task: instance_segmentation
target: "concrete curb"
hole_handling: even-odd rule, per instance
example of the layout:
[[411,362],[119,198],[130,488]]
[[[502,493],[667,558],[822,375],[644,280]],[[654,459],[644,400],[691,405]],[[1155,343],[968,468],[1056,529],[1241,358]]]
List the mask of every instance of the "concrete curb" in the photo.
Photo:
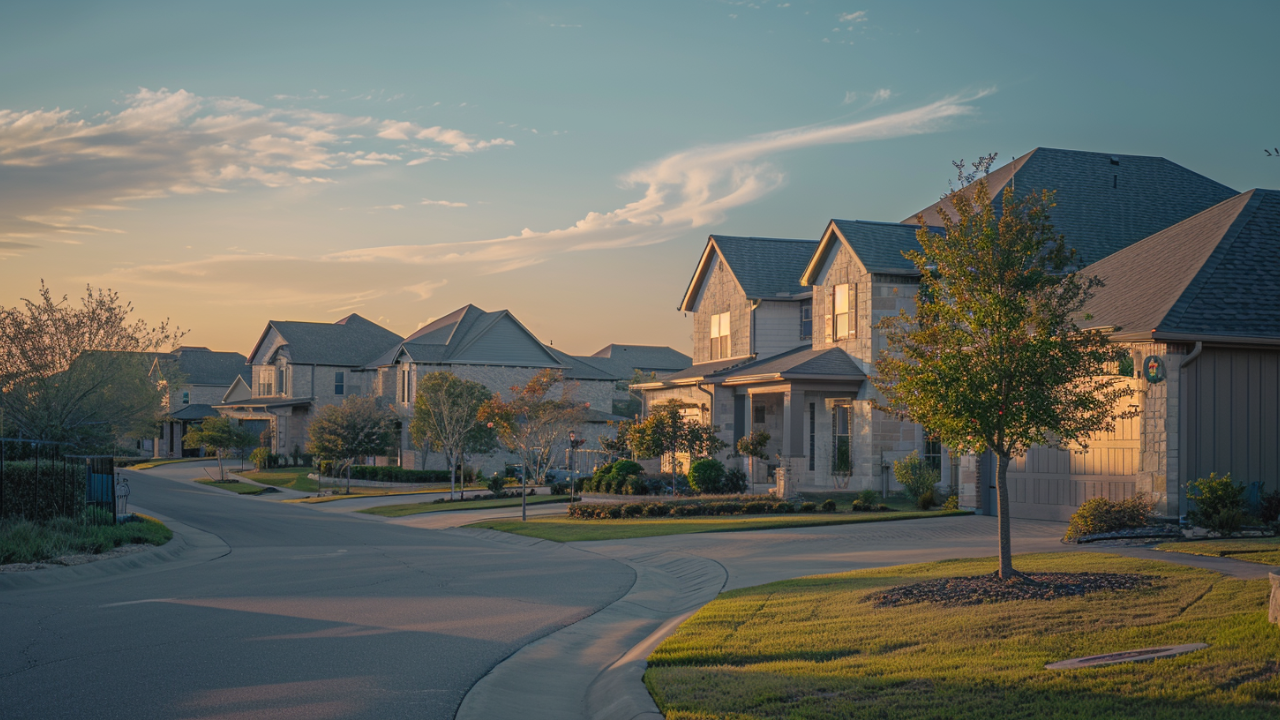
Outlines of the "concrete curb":
[[130,572],[165,570],[209,561],[230,554],[230,547],[217,536],[147,510],[135,507],[137,512],[157,518],[173,531],[175,537],[166,544],[152,549],[118,558],[87,563],[83,565],[13,573],[0,573],[0,592],[102,579]]
[[626,546],[582,549],[629,565],[637,574],[636,582],[626,595],[591,616],[525,646],[497,665],[467,693],[455,717],[459,720],[499,720],[507,718],[526,720],[570,720],[576,718],[615,718],[655,720],[662,717],[642,681],[648,653],[696,610],[719,594],[727,579],[727,571],[718,562],[677,551],[662,551]]

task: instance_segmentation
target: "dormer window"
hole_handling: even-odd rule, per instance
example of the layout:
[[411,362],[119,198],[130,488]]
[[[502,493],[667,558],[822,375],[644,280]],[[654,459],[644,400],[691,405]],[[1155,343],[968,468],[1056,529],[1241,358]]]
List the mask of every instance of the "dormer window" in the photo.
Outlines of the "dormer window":
[[856,336],[856,318],[853,311],[856,306],[856,285],[844,284],[838,284],[833,287],[832,302],[832,312],[834,327],[834,336],[836,340],[845,339]]
[[345,373],[342,371],[335,371],[334,390],[334,395],[343,395],[345,388]]
[[730,329],[730,312],[725,312],[711,316],[710,337],[711,360],[717,360],[731,357]]

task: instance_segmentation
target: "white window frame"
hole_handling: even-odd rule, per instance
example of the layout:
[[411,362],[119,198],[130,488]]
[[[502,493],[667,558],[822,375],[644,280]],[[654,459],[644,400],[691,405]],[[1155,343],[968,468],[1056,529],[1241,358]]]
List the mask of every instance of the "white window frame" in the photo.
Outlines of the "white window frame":
[[857,337],[856,327],[857,285],[844,283],[835,285],[832,289],[832,302],[831,307],[833,334],[835,340],[840,340]]
[[731,337],[731,313],[727,311],[711,316],[710,324],[710,355],[712,360],[718,360],[730,357],[732,352]]

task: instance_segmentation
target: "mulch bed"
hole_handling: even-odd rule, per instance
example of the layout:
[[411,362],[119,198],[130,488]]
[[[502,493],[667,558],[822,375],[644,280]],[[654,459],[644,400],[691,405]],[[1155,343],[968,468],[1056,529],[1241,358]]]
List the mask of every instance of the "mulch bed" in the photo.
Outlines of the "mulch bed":
[[927,602],[937,603],[946,606],[964,606],[1020,600],[1051,600],[1059,598],[1084,595],[1092,592],[1133,590],[1150,586],[1153,577],[1136,574],[1096,573],[1030,573],[1009,581],[1002,580],[996,572],[989,575],[936,579],[913,584],[898,586],[870,594],[867,599],[877,607],[892,607]]

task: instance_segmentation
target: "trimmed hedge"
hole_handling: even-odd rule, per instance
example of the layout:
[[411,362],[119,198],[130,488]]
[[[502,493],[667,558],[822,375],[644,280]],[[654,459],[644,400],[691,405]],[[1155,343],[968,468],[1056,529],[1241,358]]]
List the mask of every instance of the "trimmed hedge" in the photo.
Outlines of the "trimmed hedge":
[[[569,507],[569,516],[579,519],[602,520],[645,517],[649,518],[725,516],[755,514],[781,514],[797,512],[797,506],[791,502],[774,500],[771,496],[749,496],[740,500],[729,500],[717,501],[695,500],[658,501],[643,503],[578,503]],[[835,512],[834,503],[829,508],[825,503],[821,512]],[[817,506],[812,503],[805,503],[810,509],[801,511],[816,512]]]
[[427,483],[450,482],[450,473],[446,470],[416,470],[403,468],[396,466],[375,466],[353,465],[351,469],[351,478],[357,479],[384,482],[407,483]]
[[1072,540],[1089,535],[1112,532],[1124,529],[1145,527],[1150,523],[1153,511],[1151,502],[1145,495],[1139,494],[1129,499],[1116,502],[1103,497],[1095,497],[1084,502],[1071,517],[1065,540]]

